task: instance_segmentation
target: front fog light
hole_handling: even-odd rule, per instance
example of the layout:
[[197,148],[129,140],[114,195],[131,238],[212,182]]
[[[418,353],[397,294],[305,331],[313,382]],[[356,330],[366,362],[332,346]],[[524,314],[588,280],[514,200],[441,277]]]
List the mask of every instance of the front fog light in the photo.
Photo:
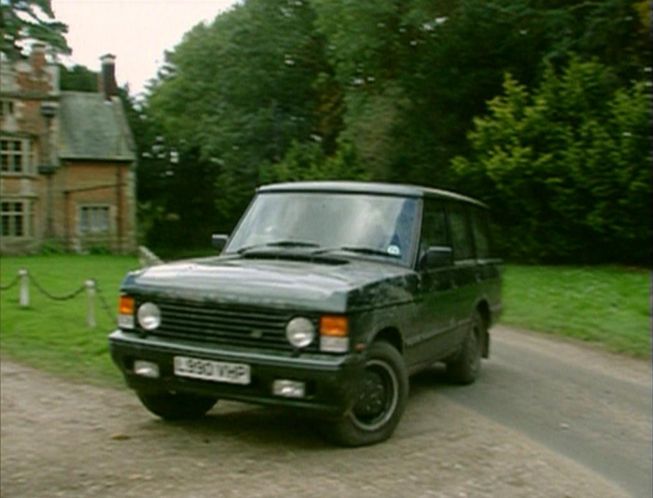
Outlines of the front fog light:
[[346,353],[349,349],[349,337],[340,337],[320,336],[320,351],[326,352],[339,353]]
[[295,348],[302,348],[308,346],[313,340],[315,336],[315,327],[309,318],[297,317],[289,321],[286,328],[286,336],[288,340]]
[[137,315],[138,321],[140,325],[143,329],[147,331],[151,331],[159,327],[161,320],[161,313],[159,308],[153,303],[148,302],[141,305],[138,310]]
[[134,361],[133,369],[135,374],[143,377],[152,378],[159,378],[159,368],[157,364],[152,362],[141,360]]
[[290,398],[303,398],[305,395],[305,383],[297,381],[276,379],[273,383],[273,394],[279,396]]

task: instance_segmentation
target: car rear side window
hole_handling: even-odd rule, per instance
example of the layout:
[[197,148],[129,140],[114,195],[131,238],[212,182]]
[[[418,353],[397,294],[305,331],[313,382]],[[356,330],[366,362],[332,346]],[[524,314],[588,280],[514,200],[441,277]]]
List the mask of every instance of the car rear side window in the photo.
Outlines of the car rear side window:
[[491,257],[490,238],[487,212],[480,209],[473,209],[472,214],[472,228],[474,236],[474,240],[476,251],[476,257],[479,259],[486,259]]
[[424,210],[422,228],[422,234],[420,248],[420,254],[423,254],[429,247],[436,246],[448,246],[449,244],[446,223],[446,218],[444,205],[441,201],[426,200],[424,203]]
[[474,250],[469,223],[467,209],[463,204],[451,203],[448,207],[448,214],[454,260],[457,261],[471,259],[474,257]]

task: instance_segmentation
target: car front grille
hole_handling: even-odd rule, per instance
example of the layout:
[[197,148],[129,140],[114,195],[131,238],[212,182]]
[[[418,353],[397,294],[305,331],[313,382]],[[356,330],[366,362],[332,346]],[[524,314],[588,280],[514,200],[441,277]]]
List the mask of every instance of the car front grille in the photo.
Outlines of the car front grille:
[[[289,351],[294,350],[286,338],[285,328],[288,322],[295,314],[290,311],[254,307],[172,300],[171,301],[155,300],[161,311],[161,324],[156,330],[147,333],[151,335],[196,341],[205,343],[230,345]],[[317,350],[316,341],[304,350]]]

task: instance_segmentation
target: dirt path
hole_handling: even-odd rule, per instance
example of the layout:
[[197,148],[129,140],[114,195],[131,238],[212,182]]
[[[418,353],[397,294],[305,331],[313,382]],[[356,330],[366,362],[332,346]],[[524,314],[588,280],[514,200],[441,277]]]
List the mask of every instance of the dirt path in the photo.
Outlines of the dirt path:
[[[512,361],[504,352],[519,347],[518,355],[540,352],[546,343],[560,362],[592,361],[590,368],[629,383],[634,371],[645,385],[648,365],[537,337],[523,336],[507,329],[499,329],[493,359],[486,363],[482,381],[470,388],[453,388],[444,384],[437,369],[414,379],[410,403],[395,436],[385,444],[355,450],[334,448],[322,442],[311,429],[310,423],[279,411],[220,401],[206,419],[197,423],[164,424],[143,410],[130,391],[94,387],[65,381],[9,361],[1,362],[1,493],[3,497],[144,497],[287,497],[292,496],[321,497],[492,497],[620,497],[634,492],[574,454],[562,450],[546,438],[516,417],[502,421],[498,404],[506,413],[519,412],[525,381],[529,386],[539,371],[517,372],[505,366]],[[557,414],[552,422],[556,433],[583,423],[582,419],[570,420],[566,429]],[[551,406],[567,403],[568,392],[563,391]],[[616,406],[613,412],[602,407],[607,417],[624,415]],[[494,404],[487,403],[502,387],[505,392]],[[551,396],[560,386],[554,383],[541,396]],[[551,414],[536,411],[544,427]],[[650,445],[650,411],[647,431],[639,425]],[[547,385],[550,376],[537,379],[538,385]],[[506,395],[515,383],[519,386],[512,397]],[[645,465],[651,454],[638,455]],[[593,396],[582,386],[589,404]],[[484,403],[469,401],[484,396]]]

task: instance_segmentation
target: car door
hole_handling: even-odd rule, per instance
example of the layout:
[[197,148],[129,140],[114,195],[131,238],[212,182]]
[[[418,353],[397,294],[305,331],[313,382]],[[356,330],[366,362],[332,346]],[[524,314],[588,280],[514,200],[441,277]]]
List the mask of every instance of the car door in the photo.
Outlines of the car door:
[[438,267],[427,267],[424,263],[423,259],[429,246],[450,247],[444,202],[436,199],[424,199],[423,214],[417,269],[419,280],[417,295],[419,321],[418,326],[419,332],[412,340],[413,352],[412,357],[415,363],[432,362],[445,356],[453,348],[451,337],[455,323],[452,319],[455,303],[452,293],[451,264]]
[[500,305],[500,278],[499,261],[494,255],[492,247],[492,241],[489,226],[489,217],[486,209],[479,207],[475,207],[471,209],[471,222],[473,234],[477,267],[476,272],[476,277],[479,287],[477,295],[487,301],[491,310],[496,310]]
[[452,286],[453,302],[452,311],[453,319],[455,323],[454,332],[451,336],[455,347],[464,339],[464,335],[467,330],[476,299],[478,271],[470,218],[470,207],[460,202],[449,202],[447,208],[448,226],[451,238],[453,251]]

